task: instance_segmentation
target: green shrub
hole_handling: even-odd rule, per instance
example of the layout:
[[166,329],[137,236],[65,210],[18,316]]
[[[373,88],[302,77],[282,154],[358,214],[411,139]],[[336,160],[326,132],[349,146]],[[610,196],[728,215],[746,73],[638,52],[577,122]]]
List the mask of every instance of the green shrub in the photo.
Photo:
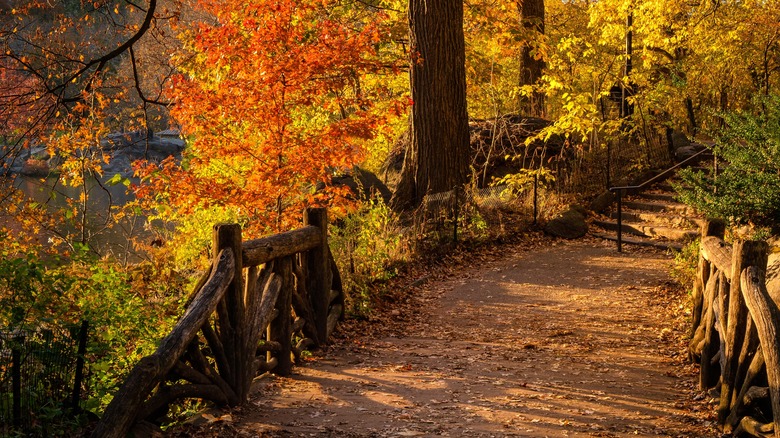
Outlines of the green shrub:
[[672,279],[681,285],[687,290],[692,290],[697,273],[698,263],[700,248],[700,240],[696,239],[683,247],[679,252],[675,252],[674,257],[674,261],[670,271],[670,275]]
[[[142,265],[124,268],[105,260],[99,260],[84,255],[67,260],[42,260],[34,253],[13,252],[9,249],[0,252],[0,327],[4,330],[34,332],[50,328],[76,325],[85,318],[90,324],[86,361],[89,367],[90,383],[89,399],[81,406],[94,413],[100,413],[130,370],[140,358],[153,352],[158,342],[170,329],[178,316],[185,281],[169,271],[166,275],[163,269]],[[47,412],[49,416],[56,416],[59,412]]]
[[371,284],[391,278],[396,274],[395,265],[407,259],[409,255],[409,244],[397,222],[395,215],[389,207],[379,198],[374,198],[361,204],[357,211],[332,225],[331,229],[330,246],[342,277],[343,285],[347,294],[347,311],[362,317],[371,311]]
[[763,100],[759,106],[763,109],[756,115],[744,112],[723,114],[726,126],[723,130],[712,133],[717,142],[712,151],[726,164],[716,177],[704,172],[687,169],[681,172],[682,183],[676,187],[683,201],[698,208],[710,217],[724,219],[734,224],[766,225],[780,221],[780,96],[774,96]]

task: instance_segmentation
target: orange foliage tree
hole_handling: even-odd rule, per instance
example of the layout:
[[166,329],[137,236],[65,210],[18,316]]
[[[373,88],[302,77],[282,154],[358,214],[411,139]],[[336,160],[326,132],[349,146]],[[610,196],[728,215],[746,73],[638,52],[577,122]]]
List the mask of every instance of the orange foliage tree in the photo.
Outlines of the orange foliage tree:
[[[380,38],[377,25],[348,26],[338,2],[328,0],[306,1],[252,0],[203,0],[199,5],[210,17],[182,35],[188,50],[182,62],[181,73],[173,82],[171,94],[175,102],[172,114],[190,140],[181,162],[171,158],[159,164],[143,163],[137,169],[144,180],[137,192],[145,199],[151,199],[172,218],[211,208],[230,209],[245,221],[245,233],[252,235],[289,228],[297,222],[304,206],[342,199],[342,193],[327,185],[330,175],[350,168],[364,156],[363,143],[374,135],[380,119],[371,109],[379,91],[362,86],[364,75],[381,69],[375,50]],[[325,184],[325,188],[315,189],[317,182]]]

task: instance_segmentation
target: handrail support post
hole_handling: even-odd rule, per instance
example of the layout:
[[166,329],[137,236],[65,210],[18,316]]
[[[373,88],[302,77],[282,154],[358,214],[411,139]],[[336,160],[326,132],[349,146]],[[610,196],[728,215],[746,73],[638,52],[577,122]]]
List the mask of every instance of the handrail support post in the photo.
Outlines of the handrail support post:
[[617,252],[620,253],[622,252],[622,194],[623,190],[616,190],[617,200]]

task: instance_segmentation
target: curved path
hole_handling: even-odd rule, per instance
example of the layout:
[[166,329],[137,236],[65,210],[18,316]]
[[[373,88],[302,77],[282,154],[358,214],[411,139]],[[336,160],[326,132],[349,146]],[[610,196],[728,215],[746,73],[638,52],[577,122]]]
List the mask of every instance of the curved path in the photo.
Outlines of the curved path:
[[657,250],[629,248],[621,256],[611,245],[595,240],[568,242],[545,240],[544,245],[504,247],[501,255],[481,259],[477,265],[400,294],[399,302],[389,312],[393,320],[358,324],[345,328],[359,333],[341,339],[305,366],[296,368],[291,378],[266,377],[257,381],[250,406],[217,419],[203,428],[241,436],[340,436],[363,437],[443,436],[602,437],[716,437],[705,401],[696,402],[695,376],[684,358],[684,318],[681,299],[667,288],[671,256]]

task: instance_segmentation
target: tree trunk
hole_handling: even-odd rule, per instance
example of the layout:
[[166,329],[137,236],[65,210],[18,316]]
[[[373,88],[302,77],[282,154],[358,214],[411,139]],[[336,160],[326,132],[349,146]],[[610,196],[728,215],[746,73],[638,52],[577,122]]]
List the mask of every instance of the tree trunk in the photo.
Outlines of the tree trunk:
[[[520,62],[519,86],[533,86],[539,81],[546,66],[545,62],[538,54],[534,54],[534,48],[539,44],[539,40],[545,31],[545,17],[544,0],[517,0],[517,6],[522,26],[527,39],[522,44],[519,62]],[[538,91],[534,91],[529,95],[520,95],[520,114],[536,117],[544,117],[545,113],[544,100],[544,94]]]
[[465,60],[465,47],[463,29],[463,0],[409,0],[409,20],[411,43],[411,65],[410,71],[411,95],[413,102],[410,124],[411,140],[406,152],[400,181],[391,203],[396,210],[406,210],[414,208],[420,204],[426,194],[448,191],[464,184],[468,168],[469,148],[469,135],[466,99]]

